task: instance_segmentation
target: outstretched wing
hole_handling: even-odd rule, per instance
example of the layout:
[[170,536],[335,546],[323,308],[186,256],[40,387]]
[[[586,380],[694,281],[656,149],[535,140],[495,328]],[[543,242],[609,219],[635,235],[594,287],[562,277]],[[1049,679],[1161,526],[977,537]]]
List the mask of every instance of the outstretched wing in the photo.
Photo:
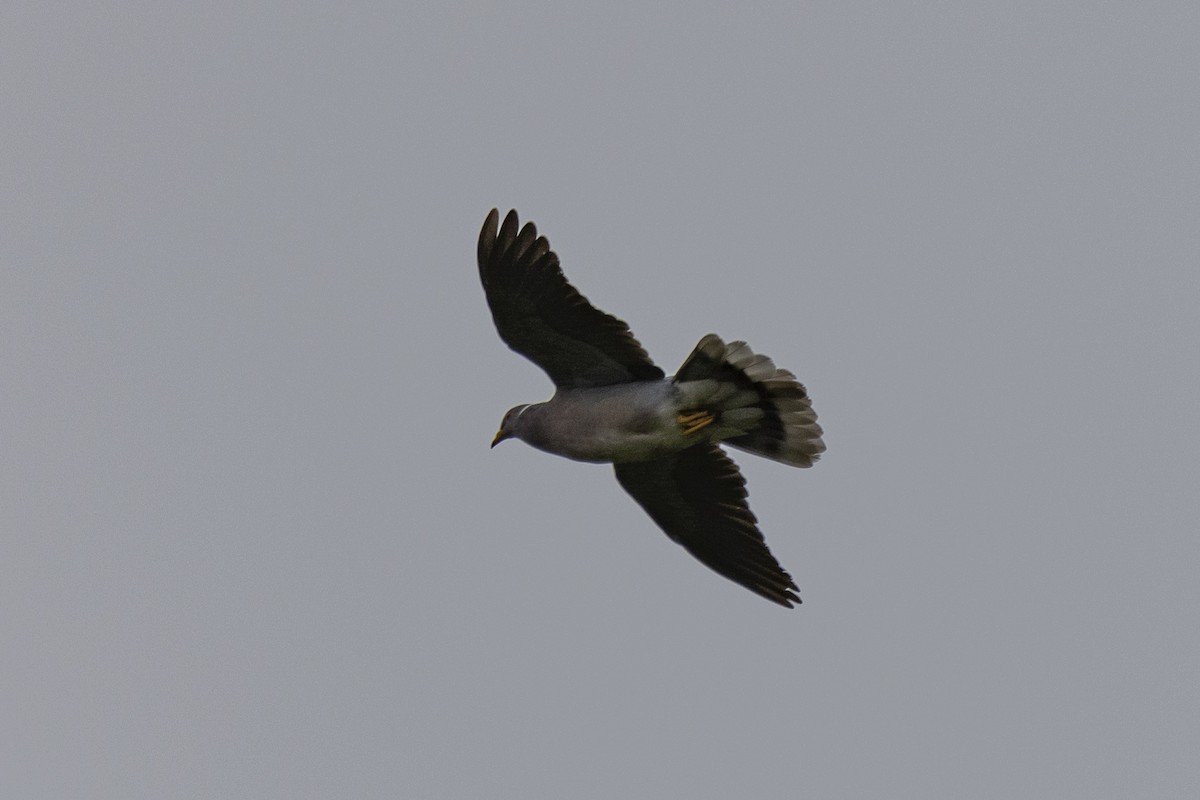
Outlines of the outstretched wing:
[[661,379],[664,374],[651,360],[624,322],[593,307],[565,278],[546,238],[538,236],[534,223],[527,223],[520,230],[516,211],[510,211],[497,231],[498,211],[493,208],[484,223],[478,245],[478,260],[481,279],[499,336],[509,347],[539,365],[558,387],[569,388],[601,386],[643,380]]
[[770,552],[748,506],[744,479],[734,462],[715,444],[693,446],[667,457],[649,461],[618,463],[614,465],[618,482],[672,539],[713,570],[766,598],[787,607],[801,603],[796,584]]

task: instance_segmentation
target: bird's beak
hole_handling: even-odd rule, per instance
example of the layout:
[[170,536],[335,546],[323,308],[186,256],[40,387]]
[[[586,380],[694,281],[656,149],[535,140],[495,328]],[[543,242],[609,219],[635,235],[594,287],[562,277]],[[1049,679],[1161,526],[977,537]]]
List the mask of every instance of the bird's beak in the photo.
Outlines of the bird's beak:
[[503,430],[499,430],[496,434],[489,448],[493,448],[502,441],[509,437],[505,434]]

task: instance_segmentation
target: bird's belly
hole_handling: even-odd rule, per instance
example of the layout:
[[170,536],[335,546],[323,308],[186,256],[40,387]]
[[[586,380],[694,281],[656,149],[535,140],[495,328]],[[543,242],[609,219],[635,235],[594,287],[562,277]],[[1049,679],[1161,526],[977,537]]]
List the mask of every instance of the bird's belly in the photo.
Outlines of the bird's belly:
[[545,451],[577,461],[598,463],[643,461],[661,457],[682,449],[681,445],[671,442],[663,441],[660,437],[648,436],[640,436],[632,438],[610,439],[599,437],[582,440],[564,442],[560,441],[550,445],[534,442],[534,446]]
[[598,417],[590,418],[585,414],[576,416],[560,425],[548,425],[545,434],[530,443],[542,450],[575,460],[589,462],[617,462],[644,461],[664,456],[694,443],[686,440],[674,424],[665,424],[654,414],[626,416],[616,425]]

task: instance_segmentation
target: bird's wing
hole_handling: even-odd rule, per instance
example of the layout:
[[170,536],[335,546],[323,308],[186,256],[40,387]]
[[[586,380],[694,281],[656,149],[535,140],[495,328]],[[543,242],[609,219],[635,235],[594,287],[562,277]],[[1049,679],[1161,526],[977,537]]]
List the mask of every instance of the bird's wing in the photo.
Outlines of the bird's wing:
[[545,370],[557,387],[568,388],[589,387],[663,378],[664,372],[653,363],[623,321],[594,308],[565,278],[546,238],[538,236],[533,222],[520,229],[516,212],[511,210],[497,230],[498,211],[493,208],[484,223],[478,245],[478,260],[481,279],[499,336],[513,350],[525,356]]
[[614,467],[619,483],[669,536],[711,569],[773,602],[789,607],[800,602],[797,585],[769,551],[748,505],[744,479],[733,461],[716,444],[696,445],[667,457],[648,461],[616,463]]

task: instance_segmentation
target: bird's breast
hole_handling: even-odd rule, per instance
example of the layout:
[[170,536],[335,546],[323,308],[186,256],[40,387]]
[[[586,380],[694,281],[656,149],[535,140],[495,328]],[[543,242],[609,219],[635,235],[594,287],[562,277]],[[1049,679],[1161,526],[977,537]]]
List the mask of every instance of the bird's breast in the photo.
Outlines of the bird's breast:
[[674,408],[669,391],[657,381],[561,392],[543,406],[526,440],[535,447],[576,460],[598,462],[640,461],[655,458],[677,450],[684,444],[674,423]]

